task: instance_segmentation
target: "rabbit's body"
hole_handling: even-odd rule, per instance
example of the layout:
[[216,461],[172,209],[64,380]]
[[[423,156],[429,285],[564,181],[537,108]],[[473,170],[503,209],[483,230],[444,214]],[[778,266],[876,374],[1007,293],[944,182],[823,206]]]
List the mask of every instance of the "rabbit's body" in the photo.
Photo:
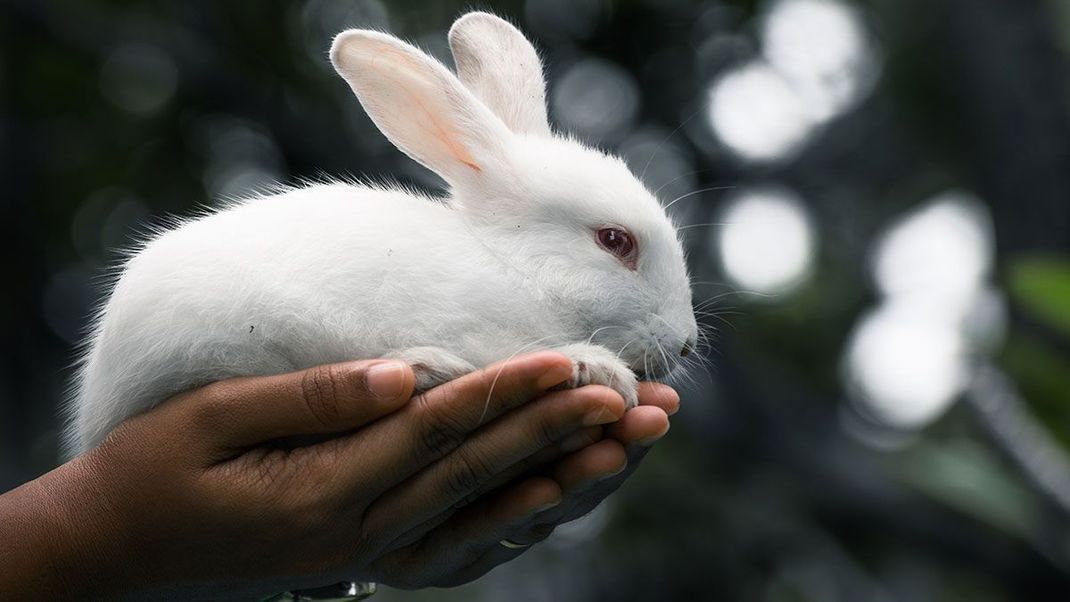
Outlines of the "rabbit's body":
[[568,335],[546,302],[480,240],[480,233],[441,203],[398,190],[335,184],[293,190],[276,196],[253,199],[219,213],[190,222],[153,240],[128,263],[105,309],[83,371],[76,424],[81,448],[93,445],[123,417],[144,410],[178,392],[229,376],[275,374],[348,359],[381,357],[419,346],[449,349],[475,367],[515,354],[529,342],[549,347],[565,343]]
[[573,386],[596,382],[615,388],[631,406],[636,402],[636,372],[652,376],[668,374],[693,345],[697,334],[686,267],[676,232],[660,205],[619,160],[552,133],[546,119],[541,68],[534,50],[516,29],[493,16],[475,12],[457,21],[449,37],[463,82],[430,57],[384,33],[353,30],[336,37],[331,58],[380,129],[400,148],[450,183],[449,198],[438,200],[398,188],[334,184],[316,185],[249,200],[183,223],[152,238],[128,260],[98,318],[84,356],[71,403],[70,452],[93,447],[124,418],[147,409],[181,391],[227,377],[274,374],[332,362],[392,356],[412,362],[422,389],[525,350],[556,348],[574,359]]

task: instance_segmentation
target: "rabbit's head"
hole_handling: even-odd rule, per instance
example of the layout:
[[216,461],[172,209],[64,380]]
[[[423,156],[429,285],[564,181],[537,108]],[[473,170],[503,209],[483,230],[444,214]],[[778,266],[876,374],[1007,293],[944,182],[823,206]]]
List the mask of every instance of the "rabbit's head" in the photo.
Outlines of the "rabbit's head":
[[449,39],[459,74],[455,75],[429,55],[391,36],[375,31],[349,30],[335,37],[330,58],[381,131],[401,150],[442,177],[450,184],[450,203],[505,266],[520,273],[553,310],[564,333],[549,333],[556,339],[601,344],[615,352],[639,374],[654,377],[666,376],[695,345],[697,334],[686,264],[676,230],[656,198],[640,183],[621,160],[552,131],[547,118],[542,67],[534,47],[516,28],[496,16],[478,12],[465,15],[452,26]]

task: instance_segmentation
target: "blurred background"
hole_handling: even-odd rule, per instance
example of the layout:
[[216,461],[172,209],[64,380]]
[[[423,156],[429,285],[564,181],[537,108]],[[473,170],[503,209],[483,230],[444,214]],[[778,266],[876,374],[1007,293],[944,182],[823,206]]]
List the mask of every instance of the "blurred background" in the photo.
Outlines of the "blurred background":
[[[382,600],[555,600],[984,601],[1064,599],[1070,589],[1070,3],[1060,0],[501,0],[476,4],[513,20],[533,38],[546,59],[551,119],[558,127],[623,156],[680,222],[695,279],[694,298],[710,338],[706,365],[679,382],[685,402],[671,433],[622,491],[591,516],[560,529],[546,544],[473,584],[449,592],[381,593]],[[278,182],[388,174],[420,187],[440,188],[441,182],[395,150],[377,131],[325,58],[331,36],[346,27],[376,27],[414,41],[448,64],[447,27],[472,3],[369,0],[233,3],[0,0],[0,168],[3,172],[2,230],[9,276],[0,314],[4,345],[0,390],[0,492],[47,471],[57,463],[58,411],[74,352],[116,253],[149,224]]]

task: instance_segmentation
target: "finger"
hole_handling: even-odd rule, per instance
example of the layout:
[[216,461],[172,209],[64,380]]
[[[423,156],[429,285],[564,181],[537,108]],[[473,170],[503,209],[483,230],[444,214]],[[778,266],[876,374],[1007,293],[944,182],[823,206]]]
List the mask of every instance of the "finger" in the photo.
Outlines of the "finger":
[[[618,393],[607,387],[592,384],[579,389],[554,392],[526,406],[519,408],[477,432],[448,455],[375,501],[365,514],[365,521],[376,534],[391,531],[397,536],[439,514],[445,509],[465,501],[476,491],[522,460],[535,454],[555,441],[581,428],[616,421],[624,412],[624,400]],[[399,507],[406,511],[399,517]]]
[[[526,516],[526,521],[519,523],[506,523],[482,536],[472,536],[475,543],[465,547],[463,555],[459,555],[454,561],[470,560],[468,565],[457,567],[451,567],[433,579],[428,585],[436,587],[453,587],[475,581],[493,569],[531,550],[534,545],[549,538],[559,523],[553,521],[532,523],[537,520],[540,513],[538,508],[532,508],[536,514]],[[450,537],[463,537],[463,534],[450,534]],[[507,540],[511,545],[504,545]],[[504,500],[499,504],[507,504]]]
[[[604,440],[584,448],[560,461],[555,471],[556,477],[568,485],[558,503],[544,507],[518,493],[542,477],[534,477],[480,499],[454,515],[420,539],[420,545],[406,550],[400,557],[410,562],[426,562],[425,558],[441,555],[450,560],[437,577],[428,584],[438,587],[452,587],[478,578],[493,568],[518,556],[528,549],[502,546],[499,542],[504,539],[523,544],[535,544],[549,536],[558,525],[586,515],[621,485],[638,466],[647,448],[636,446],[627,450],[614,440]],[[526,517],[518,521],[514,517]]]
[[618,422],[607,426],[607,435],[615,439],[625,446],[636,444],[643,445],[648,447],[653,444],[668,432],[670,425],[668,417],[660,407],[650,406],[638,406],[628,411]]
[[[588,514],[611,494],[637,469],[649,447],[636,444],[625,447],[615,440],[607,439],[573,453],[558,463],[552,473],[564,493],[560,502],[547,509],[535,509],[534,515],[519,527],[514,524],[505,525],[495,536],[522,544],[534,544],[547,538],[557,526]],[[464,568],[445,574],[432,585],[439,587],[449,587],[471,581],[478,578],[495,567],[514,558],[528,548],[516,550],[500,545],[492,545],[492,537],[483,537],[484,553]],[[510,515],[521,515],[530,512],[533,508],[514,501],[492,499],[487,502],[499,505],[499,512]],[[622,422],[639,408],[628,411]],[[453,538],[464,536],[458,532],[449,534]],[[461,520],[447,522],[444,528]],[[468,526],[471,532],[479,526]],[[657,408],[649,408],[662,414]],[[608,427],[616,428],[620,423]]]
[[628,460],[625,449],[618,441],[611,439],[606,439],[579,451],[558,463],[552,470],[551,475],[564,491],[571,491],[576,489],[579,485],[603,478],[608,478],[619,474],[627,468]]
[[[534,471],[544,468],[552,462],[580,449],[599,441],[603,438],[603,426],[596,426],[581,429],[514,465],[486,483],[467,497],[471,500],[478,500],[494,490],[525,475],[529,475]],[[451,508],[437,516],[415,527],[388,546],[386,550],[395,550],[409,545],[423,538],[431,531],[451,518],[456,512],[458,508]]]
[[[534,468],[543,466],[566,455],[601,441],[603,431],[621,443],[625,449],[637,445],[649,447],[668,431],[668,418],[659,407],[647,407],[641,406],[627,411],[621,419],[604,427],[592,427],[577,432],[551,447],[545,449],[521,462],[472,494],[469,498],[477,498]],[[554,469],[567,487],[575,488],[585,483],[591,484],[614,476],[620,472],[619,457],[616,450],[609,452],[601,448],[591,452],[572,455],[562,460]],[[414,542],[451,517],[452,512],[446,512],[415,528],[392,544],[391,548],[399,548]]]
[[[507,539],[515,543],[533,545],[549,537],[557,526],[587,514],[616,489],[639,464],[641,455],[630,461],[623,446],[615,440],[606,439],[570,455],[560,462],[553,472],[557,484],[567,483],[569,487],[562,486],[563,495],[560,502],[549,508],[537,508],[506,499],[491,499],[484,503],[499,505],[498,511],[511,516],[528,514],[527,520],[521,523],[502,524],[499,531],[480,540],[483,545],[469,549],[466,559],[481,547],[484,551],[468,565],[443,575],[431,585],[438,587],[451,587],[477,579],[495,567],[514,558],[530,548],[515,549],[495,543]],[[474,532],[481,526],[464,524],[462,516],[445,524],[443,528],[454,528],[447,538],[463,537],[463,529]],[[437,534],[431,533],[428,538],[429,542]]]
[[[418,540],[382,556],[373,567],[374,572],[382,582],[398,586],[395,575],[407,575],[406,582],[399,587],[416,588],[438,585],[447,576],[483,557],[489,549],[496,546],[507,552],[501,561],[513,558],[523,553],[524,549],[508,549],[500,545],[500,541],[532,519],[536,514],[560,503],[562,493],[556,482],[544,477],[532,477],[509,487],[457,512],[441,525],[427,533]],[[413,567],[421,567],[420,574],[414,574]]]
[[652,382],[641,382],[637,390],[640,406],[653,406],[661,408],[669,417],[678,411],[680,402],[679,394],[671,387],[664,384]]
[[[614,440],[608,439],[599,443],[605,445],[604,449],[592,450],[593,446],[571,455],[558,462],[553,471],[554,477],[565,493],[562,503],[556,507],[538,515],[532,522],[532,532],[528,534],[520,533],[518,541],[525,541],[523,537],[538,536],[547,524],[559,524],[580,518],[590,512],[607,497],[618,489],[637,469],[650,448],[642,445],[634,444],[624,447]],[[625,465],[621,468],[621,453],[625,458]]]
[[338,447],[336,466],[340,487],[359,494],[362,499],[374,499],[428,465],[445,456],[463,442],[471,432],[508,410],[544,394],[550,388],[566,380],[571,374],[571,361],[560,353],[540,352],[502,362],[442,385],[416,397],[400,411],[350,437],[335,441]]
[[217,446],[235,449],[286,437],[344,432],[367,424],[398,409],[411,395],[415,379],[410,367],[400,361],[372,360],[325,365],[277,376],[235,378],[217,382],[182,396],[187,399],[173,405],[184,408],[203,438],[206,433]]

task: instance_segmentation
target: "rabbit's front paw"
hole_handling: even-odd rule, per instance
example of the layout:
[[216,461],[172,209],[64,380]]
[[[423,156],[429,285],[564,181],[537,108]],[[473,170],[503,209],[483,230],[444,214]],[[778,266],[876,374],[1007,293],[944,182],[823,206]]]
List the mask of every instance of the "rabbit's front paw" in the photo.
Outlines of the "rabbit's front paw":
[[475,366],[453,353],[439,347],[413,347],[388,354],[384,357],[403,360],[412,367],[415,375],[415,392],[420,393],[476,370]]
[[571,359],[573,366],[572,375],[566,386],[576,388],[590,384],[604,385],[615,390],[624,398],[627,410],[638,405],[637,390],[638,380],[634,372],[614,354],[605,347],[589,344],[574,344],[555,349]]

